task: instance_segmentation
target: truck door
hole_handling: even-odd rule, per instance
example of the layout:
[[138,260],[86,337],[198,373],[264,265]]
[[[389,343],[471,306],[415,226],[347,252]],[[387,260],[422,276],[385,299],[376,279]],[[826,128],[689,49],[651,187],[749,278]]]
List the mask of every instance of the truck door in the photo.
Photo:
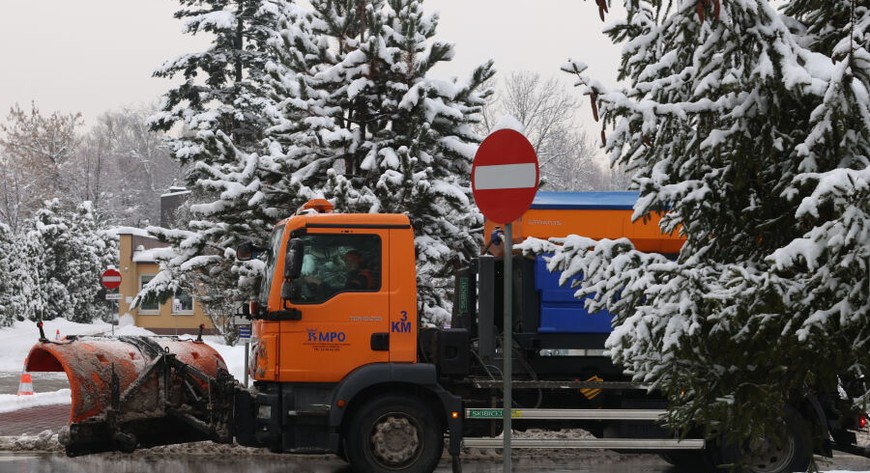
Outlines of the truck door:
[[281,320],[281,342],[279,360],[279,381],[294,382],[337,382],[354,369],[365,364],[389,361],[389,342],[382,334],[389,334],[389,231],[369,228],[308,229],[303,236],[304,250],[302,270],[289,304],[300,312],[299,320]]

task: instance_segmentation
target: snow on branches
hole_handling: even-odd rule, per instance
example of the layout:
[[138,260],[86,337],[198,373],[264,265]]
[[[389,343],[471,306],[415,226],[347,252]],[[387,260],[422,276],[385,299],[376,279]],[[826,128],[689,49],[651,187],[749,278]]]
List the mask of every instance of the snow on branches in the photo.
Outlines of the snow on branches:
[[[424,14],[421,0],[332,1],[314,0],[304,7],[285,0],[260,0],[252,2],[181,2],[185,7],[176,15],[188,19],[191,30],[213,30],[217,37],[209,50],[167,62],[157,75],[184,74],[188,80],[198,68],[210,76],[203,87],[190,81],[167,94],[161,112],[152,119],[155,126],[165,128],[183,122],[184,134],[174,142],[175,158],[188,165],[187,181],[193,192],[187,235],[156,229],[152,230],[173,244],[177,257],[167,258],[165,270],[211,278],[217,268],[222,281],[210,291],[238,294],[230,278],[251,269],[220,256],[244,239],[265,247],[271,226],[313,197],[330,199],[338,212],[392,212],[408,214],[415,229],[421,303],[425,318],[435,321],[447,320],[449,305],[447,270],[452,256],[467,260],[479,244],[469,229],[480,225],[483,217],[472,207],[469,174],[478,138],[472,128],[489,93],[483,85],[493,74],[491,62],[475,69],[467,80],[440,80],[430,76],[432,67],[453,57],[453,45],[434,40],[438,16]],[[230,40],[235,28],[243,32],[245,48]]]
[[[676,401],[668,421],[684,431],[697,424],[714,425],[744,440],[773,427],[784,404],[811,389],[836,392],[836,373],[865,374],[870,370],[870,318],[868,312],[870,293],[870,198],[867,187],[870,158],[870,8],[854,0],[785,2],[779,13],[766,0],[661,2],[625,1],[626,17],[610,23],[605,33],[624,46],[619,77],[627,84],[613,90],[587,76],[586,66],[575,60],[562,67],[593,100],[593,112],[608,130],[605,145],[612,161],[629,169],[641,194],[635,209],[635,219],[661,211],[663,232],[681,231],[688,241],[674,261],[637,253],[627,242],[595,242],[567,239],[553,248],[552,268],[585,276],[577,295],[595,295],[589,304],[614,312],[614,329],[607,346],[612,356],[640,380],[665,390]],[[713,13],[718,21],[702,21]],[[744,419],[759,419],[755,427]]]

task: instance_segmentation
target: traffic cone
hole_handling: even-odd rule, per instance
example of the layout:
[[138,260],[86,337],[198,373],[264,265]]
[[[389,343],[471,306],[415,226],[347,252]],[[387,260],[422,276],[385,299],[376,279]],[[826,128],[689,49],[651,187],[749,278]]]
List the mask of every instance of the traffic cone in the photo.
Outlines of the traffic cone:
[[32,395],[35,393],[33,391],[32,378],[30,373],[26,371],[27,360],[25,358],[25,367],[22,372],[19,386],[17,394],[18,396],[27,395]]

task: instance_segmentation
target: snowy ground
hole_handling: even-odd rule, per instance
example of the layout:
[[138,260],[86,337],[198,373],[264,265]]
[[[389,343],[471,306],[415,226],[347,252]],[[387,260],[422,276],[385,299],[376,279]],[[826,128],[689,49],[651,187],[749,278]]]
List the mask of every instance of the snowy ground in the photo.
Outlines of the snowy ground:
[[[20,378],[25,359],[30,349],[38,340],[39,332],[34,322],[17,322],[13,327],[0,329],[0,376]],[[38,406],[71,403],[70,389],[66,388],[42,392],[36,383],[35,394],[23,396],[12,394],[0,394],[0,413]],[[264,450],[202,442],[194,444],[160,447],[143,451],[144,454],[230,454],[239,455],[264,454]],[[42,451],[61,451],[56,432],[46,431],[39,434],[16,437],[0,437],[0,450],[7,451],[37,450]],[[85,335],[112,334],[112,327],[106,323],[78,324],[62,320],[45,322],[45,335],[52,339],[69,335]],[[244,375],[244,346],[230,347],[222,343],[221,337],[204,337],[206,342],[220,353],[226,362],[231,373],[241,382]],[[596,464],[629,461],[631,456],[621,459],[619,454],[609,451],[597,452],[593,455],[579,454],[575,451],[548,451],[522,454],[536,456],[543,460],[575,455],[578,462],[586,458]],[[499,450],[474,450],[462,454],[465,459],[498,460],[502,457]],[[132,325],[122,318],[121,326],[114,329],[114,335],[153,335],[153,333]],[[66,379],[63,373],[38,374]],[[584,433],[565,431],[563,435],[576,436]],[[862,442],[870,443],[870,436],[862,436]],[[536,434],[532,432],[526,434],[518,433],[517,437]],[[827,470],[832,473],[836,470]]]

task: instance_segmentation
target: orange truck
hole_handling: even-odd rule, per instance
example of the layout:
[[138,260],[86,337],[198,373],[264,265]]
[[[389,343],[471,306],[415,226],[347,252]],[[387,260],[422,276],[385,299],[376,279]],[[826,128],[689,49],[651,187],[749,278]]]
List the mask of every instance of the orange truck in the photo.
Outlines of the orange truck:
[[[413,229],[405,215],[335,213],[328,202],[316,199],[276,226],[267,249],[243,244],[236,253],[240,259],[263,258],[265,267],[260,295],[246,312],[254,327],[248,371],[254,386],[245,388],[228,374],[222,358],[204,343],[163,337],[77,338],[55,341],[43,338],[30,350],[28,371],[65,371],[70,379],[73,402],[69,428],[61,437],[69,455],[204,440],[241,444],[287,453],[332,452],[363,472],[432,472],[440,462],[446,443],[454,471],[461,471],[460,447],[501,448],[502,391],[501,320],[502,260],[486,254],[456,273],[454,313],[449,327],[423,327],[418,319]],[[580,428],[592,433],[595,439],[514,439],[512,448],[601,448],[659,453],[674,462],[699,466],[731,460],[717,444],[699,439],[675,439],[659,423],[666,401],[630,380],[603,355],[603,341],[610,329],[609,314],[585,314],[581,303],[544,268],[543,259],[512,255],[517,299],[513,315],[513,425],[516,430]],[[539,193],[532,207],[515,226],[517,238],[563,236],[573,232],[597,238],[629,236],[642,250],[677,253],[682,242],[677,236],[658,234],[655,222],[635,223],[630,220],[636,193]],[[828,416],[830,399],[821,399],[799,406],[807,418],[789,424],[789,443],[763,442],[743,454],[762,471],[792,471],[810,459],[813,451],[830,454],[832,446],[860,452],[853,437],[859,417]]]

